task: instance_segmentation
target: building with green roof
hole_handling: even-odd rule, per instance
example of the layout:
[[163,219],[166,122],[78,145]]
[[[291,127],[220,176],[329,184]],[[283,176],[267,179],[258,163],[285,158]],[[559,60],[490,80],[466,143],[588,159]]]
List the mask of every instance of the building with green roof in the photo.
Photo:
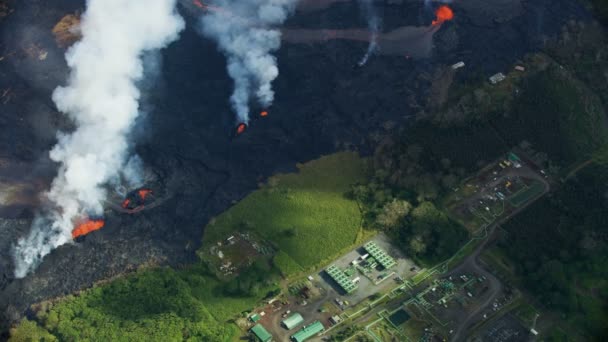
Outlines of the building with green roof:
[[250,329],[261,342],[268,342],[272,340],[272,336],[261,324],[257,324]]
[[290,330],[299,325],[303,323],[304,321],[303,317],[298,313],[295,313],[290,316],[282,321],[283,326],[289,330]]
[[298,332],[291,336],[292,341],[297,342],[302,342],[314,336],[320,332],[324,331],[325,329],[321,322],[320,321],[316,321],[311,324],[302,328]]
[[260,314],[256,313],[251,316],[250,315],[250,320],[254,323],[255,323],[261,319],[262,318]]
[[358,288],[358,284],[354,283],[348,276],[346,276],[345,272],[336,266],[332,265],[325,270],[332,279],[347,293],[351,293]]
[[383,267],[386,269],[388,269],[396,265],[395,260],[391,257],[383,250],[379,247],[372,241],[371,241],[364,245],[365,250]]

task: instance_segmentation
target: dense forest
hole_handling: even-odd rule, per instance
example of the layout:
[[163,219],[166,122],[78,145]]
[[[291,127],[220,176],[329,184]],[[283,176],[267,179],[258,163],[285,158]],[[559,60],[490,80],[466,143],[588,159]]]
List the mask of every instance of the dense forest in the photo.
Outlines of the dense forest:
[[83,295],[70,295],[59,303],[52,305],[43,303],[39,309],[36,318],[40,325],[30,322],[22,323],[19,328],[12,331],[11,341],[79,341],[86,340],[109,341],[223,341],[233,335],[232,328],[216,321],[207,309],[205,297],[195,291],[207,279],[191,269],[187,272],[163,268],[158,270],[140,272],[136,275],[116,280],[106,285],[92,288]]
[[498,244],[513,261],[524,284],[539,300],[549,308],[561,312],[568,321],[588,332],[588,338],[601,336],[608,337],[608,328],[605,324],[608,320],[608,256],[608,171],[606,167],[597,166],[589,168],[564,184],[555,192],[533,205],[504,226],[508,236]]
[[439,202],[443,195],[459,184],[466,172],[464,168],[452,166],[450,159],[428,153],[423,146],[396,139],[387,138],[377,149],[373,158],[374,174],[368,183],[354,186],[348,195],[359,202],[364,213],[364,226],[386,232],[390,236],[394,238],[397,245],[407,254],[423,265],[432,265],[442,261],[454,254],[467,238],[467,233],[465,229],[446,215],[434,202]]

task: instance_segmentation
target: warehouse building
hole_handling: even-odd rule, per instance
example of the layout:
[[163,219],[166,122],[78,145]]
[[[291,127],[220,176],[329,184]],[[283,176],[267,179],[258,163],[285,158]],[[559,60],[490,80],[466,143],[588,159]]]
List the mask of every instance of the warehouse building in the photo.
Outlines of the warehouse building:
[[289,330],[290,330],[299,325],[303,323],[304,321],[303,317],[298,313],[294,313],[294,314],[285,319],[281,322],[284,327]]
[[371,241],[364,245],[365,250],[378,262],[380,263],[380,265],[386,269],[388,269],[396,265],[395,260],[387,254],[379,247],[372,241]]
[[330,265],[326,270],[327,274],[347,293],[351,293],[357,289],[358,284],[354,282],[347,276],[345,274],[341,269],[334,265]]
[[308,339],[325,330],[325,329],[321,322],[320,321],[316,321],[311,324],[307,326],[303,327],[303,328],[293,335],[291,337],[292,341],[297,342],[302,342]]
[[251,332],[253,332],[256,337],[262,342],[268,342],[272,340],[272,336],[261,324],[257,324],[251,328]]

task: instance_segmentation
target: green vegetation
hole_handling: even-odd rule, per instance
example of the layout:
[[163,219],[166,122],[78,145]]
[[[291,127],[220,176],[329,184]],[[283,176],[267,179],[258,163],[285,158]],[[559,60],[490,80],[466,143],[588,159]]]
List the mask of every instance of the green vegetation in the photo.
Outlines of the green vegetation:
[[582,171],[573,179],[564,184],[558,191],[534,204],[504,226],[509,235],[499,244],[516,266],[517,275],[523,279],[523,284],[551,309],[561,312],[572,327],[580,328],[582,334],[588,337],[608,336],[605,323],[608,319],[608,270],[605,266],[608,262],[608,245],[605,234],[605,228],[608,221],[608,213],[606,209],[605,185],[608,180],[608,169],[597,166]]
[[191,340],[224,341],[230,338],[234,332],[232,327],[220,324],[210,313],[203,298],[198,297],[192,290],[205,283],[205,278],[197,274],[196,270],[176,271],[166,268],[162,268],[151,271],[144,271],[86,291],[76,296],[69,296],[55,305],[50,305],[38,312],[37,317],[40,326],[35,326],[35,322],[23,321],[12,333],[11,341],[20,341],[25,336],[45,337],[52,341],[51,334],[59,340],[66,341],[90,340],[95,341],[144,341],[155,340],[164,341]]
[[505,139],[515,145],[523,140],[531,141],[536,149],[547,153],[550,159],[562,166],[566,167],[581,160],[589,158],[593,152],[608,141],[608,128],[602,104],[599,98],[582,83],[558,66],[551,66],[546,70],[535,75],[526,80],[522,88],[522,94],[515,103],[513,112],[507,117],[500,117],[493,120],[494,125]]
[[539,181],[534,180],[532,184],[521,190],[517,193],[508,199],[509,203],[514,206],[518,207],[543,193],[545,189],[544,185]]
[[237,204],[219,216],[205,228],[204,243],[212,243],[239,229],[254,231],[262,237],[272,242],[298,264],[305,269],[317,266],[335,256],[337,252],[355,243],[361,226],[361,215],[356,202],[345,197],[344,193],[349,190],[351,185],[365,179],[366,162],[354,153],[339,153],[299,166],[298,174],[285,174],[272,177],[265,186],[249,195]]
[[302,267],[296,262],[286,253],[283,251],[279,251],[274,257],[273,262],[275,266],[279,269],[283,276],[287,276],[292,274],[296,274],[302,271]]
[[525,326],[532,326],[535,320],[540,314],[536,308],[527,302],[522,301],[520,305],[514,309],[514,315],[518,318],[523,322]]
[[24,320],[11,333],[11,341],[75,341],[79,340],[102,341],[230,341],[237,335],[237,327],[229,322],[259,304],[261,299],[273,297],[279,293],[277,286],[281,275],[288,276],[336,255],[342,249],[352,245],[361,234],[361,215],[356,202],[345,198],[343,194],[353,183],[365,180],[366,162],[353,153],[340,153],[299,166],[300,173],[281,175],[271,178],[266,186],[252,194],[220,216],[206,228],[204,248],[219,239],[224,239],[236,229],[252,231],[262,236],[280,249],[274,256],[260,255],[250,266],[228,281],[220,281],[214,272],[210,271],[205,261],[177,270],[162,268],[142,271],[65,298],[54,304],[47,303],[38,311],[36,322]]
[[15,342],[32,342],[36,341],[45,342],[54,342],[58,341],[56,337],[51,334],[45,329],[41,327],[35,322],[24,319],[17,328],[11,330],[11,337],[10,341]]

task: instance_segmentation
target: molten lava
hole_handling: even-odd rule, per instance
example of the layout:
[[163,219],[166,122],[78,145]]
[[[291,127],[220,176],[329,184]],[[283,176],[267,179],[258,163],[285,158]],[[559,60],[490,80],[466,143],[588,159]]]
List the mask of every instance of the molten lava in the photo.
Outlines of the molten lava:
[[122,208],[128,208],[130,203],[130,198],[129,200],[128,198],[124,200],[122,204]]
[[138,195],[142,201],[145,201],[146,197],[153,192],[149,189],[141,189],[139,190],[138,191]]
[[236,129],[236,134],[239,135],[245,132],[246,128],[247,130],[247,125],[244,123],[239,123]]
[[261,111],[260,115],[261,117],[265,117],[268,116],[269,112],[268,114],[268,111]]
[[80,236],[83,236],[93,231],[99,230],[105,225],[105,221],[102,219],[87,219],[80,223],[73,229],[72,234],[72,238],[75,239]]
[[451,8],[446,5],[442,5],[437,9],[435,13],[436,15],[436,20],[432,20],[432,25],[436,25],[441,24],[446,21],[452,20],[454,18],[454,14]]

